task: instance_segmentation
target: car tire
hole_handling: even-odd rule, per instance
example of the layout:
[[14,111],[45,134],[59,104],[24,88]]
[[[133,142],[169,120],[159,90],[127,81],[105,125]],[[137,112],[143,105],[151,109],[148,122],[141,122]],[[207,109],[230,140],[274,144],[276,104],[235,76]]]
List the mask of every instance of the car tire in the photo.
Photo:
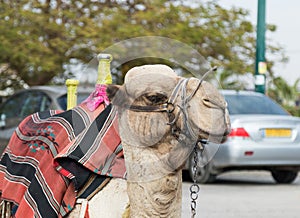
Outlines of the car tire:
[[298,172],[294,171],[282,170],[275,170],[271,171],[271,174],[274,179],[277,183],[284,184],[288,184],[294,182],[298,175]]
[[[205,184],[206,183],[211,183],[215,181],[216,177],[216,175],[212,174],[211,171],[212,167],[212,163],[211,161],[207,163],[204,162],[205,158],[207,159],[204,152],[201,156],[200,150],[199,150],[198,154],[198,159],[200,163],[205,163],[203,164],[198,164],[196,170],[196,174],[195,179],[197,183]],[[189,160],[189,169],[188,167],[190,177],[193,182],[194,179],[194,172],[193,168],[194,164],[194,157],[195,153],[194,152],[190,155]]]

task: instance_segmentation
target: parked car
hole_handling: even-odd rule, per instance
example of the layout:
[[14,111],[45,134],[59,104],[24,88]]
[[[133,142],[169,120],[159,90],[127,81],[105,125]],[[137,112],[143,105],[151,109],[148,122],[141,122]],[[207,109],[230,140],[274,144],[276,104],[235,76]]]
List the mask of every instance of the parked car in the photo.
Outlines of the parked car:
[[[15,129],[22,120],[27,116],[31,114],[39,111],[43,111],[53,109],[66,110],[67,106],[67,88],[64,86],[36,86],[28,89],[24,89],[17,92],[6,100],[0,106],[0,152],[2,153]],[[93,88],[84,88],[79,86],[77,92],[77,101],[81,102],[88,97],[93,90]]]
[[[197,169],[195,179],[200,183],[204,183],[213,182],[218,174],[232,170],[265,170],[270,171],[272,176],[277,183],[291,183],[296,179],[300,166],[300,118],[292,116],[287,112],[283,108],[268,97],[259,93],[248,91],[239,91],[223,90],[222,92],[228,104],[232,130],[228,137],[228,139],[225,143],[218,145],[217,150],[215,144],[207,144],[203,152],[198,152],[199,163]],[[194,165],[194,152],[187,163],[190,175],[193,179],[195,174],[191,167]],[[216,149],[213,152],[212,148]]]

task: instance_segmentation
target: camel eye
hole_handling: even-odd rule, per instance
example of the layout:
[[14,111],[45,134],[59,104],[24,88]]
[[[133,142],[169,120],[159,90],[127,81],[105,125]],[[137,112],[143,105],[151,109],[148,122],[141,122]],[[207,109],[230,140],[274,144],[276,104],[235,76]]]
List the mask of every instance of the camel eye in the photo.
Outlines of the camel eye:
[[156,105],[155,104],[165,103],[167,100],[167,96],[163,95],[165,94],[155,93],[157,94],[149,94],[145,95],[145,98],[148,103]]

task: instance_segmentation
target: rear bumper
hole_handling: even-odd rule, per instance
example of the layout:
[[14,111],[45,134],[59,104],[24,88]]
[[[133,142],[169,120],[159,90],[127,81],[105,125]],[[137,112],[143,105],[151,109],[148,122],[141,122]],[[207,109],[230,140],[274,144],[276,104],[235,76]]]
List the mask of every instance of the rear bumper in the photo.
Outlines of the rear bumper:
[[239,168],[248,168],[246,167],[260,168],[276,166],[285,166],[300,167],[300,145],[290,144],[257,144],[249,143],[248,145],[246,141],[241,142],[238,140],[233,140],[228,142],[230,143],[221,144],[213,159],[213,164],[216,169],[232,167]]

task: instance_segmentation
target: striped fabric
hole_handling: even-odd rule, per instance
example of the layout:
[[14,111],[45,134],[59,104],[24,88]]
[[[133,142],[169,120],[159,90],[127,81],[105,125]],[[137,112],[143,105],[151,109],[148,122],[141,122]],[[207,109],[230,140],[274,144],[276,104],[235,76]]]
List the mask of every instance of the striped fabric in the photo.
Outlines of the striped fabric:
[[[72,109],[64,112],[60,111],[52,111],[36,113],[24,119],[14,133],[8,145],[1,158],[0,165],[0,184],[1,198],[14,204],[12,211],[17,218],[45,217],[49,218],[66,216],[73,208],[77,197],[87,197],[91,195],[99,185],[109,177],[125,178],[126,174],[122,148],[117,126],[117,116],[115,108],[109,105],[105,108],[103,103],[94,111],[89,111],[84,103]],[[82,196],[75,196],[78,192]]]

